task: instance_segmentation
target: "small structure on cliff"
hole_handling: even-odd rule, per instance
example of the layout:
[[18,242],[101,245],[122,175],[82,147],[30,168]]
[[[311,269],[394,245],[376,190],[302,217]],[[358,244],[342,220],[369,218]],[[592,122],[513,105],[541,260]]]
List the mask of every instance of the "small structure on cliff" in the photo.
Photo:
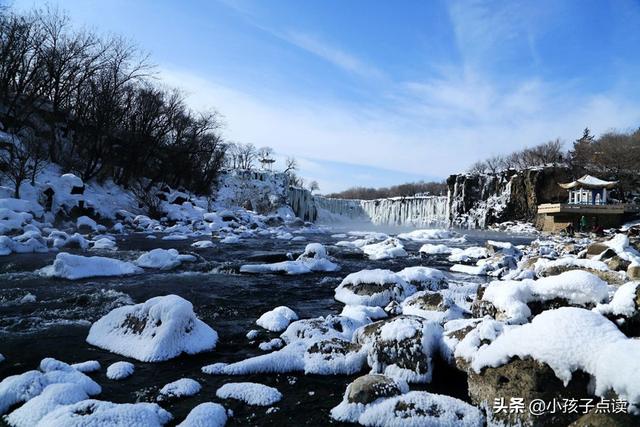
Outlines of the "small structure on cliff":
[[625,217],[638,213],[640,209],[637,205],[624,204],[611,200],[608,192],[616,187],[618,181],[605,181],[589,175],[585,175],[576,180],[568,183],[557,183],[562,188],[568,190],[568,203],[550,203],[538,205],[538,217],[535,225],[544,231],[559,231],[565,229],[571,224],[577,230],[580,224],[586,224],[589,229],[597,226],[607,228],[619,226]]

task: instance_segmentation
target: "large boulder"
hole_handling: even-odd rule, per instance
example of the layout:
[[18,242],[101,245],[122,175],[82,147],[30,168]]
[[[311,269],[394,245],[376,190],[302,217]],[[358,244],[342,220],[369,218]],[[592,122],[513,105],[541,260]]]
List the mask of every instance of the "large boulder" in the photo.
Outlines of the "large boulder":
[[402,315],[391,319],[378,321],[358,329],[355,335],[357,343],[362,345],[367,350],[367,361],[373,372],[381,373],[410,382],[422,383],[431,381],[432,375],[433,359],[439,352],[443,329],[439,324],[419,317]]
[[400,302],[416,291],[415,287],[407,283],[398,275],[389,270],[376,269],[372,270],[364,270],[354,273],[352,273],[345,277],[335,291],[335,299],[345,304],[354,305],[362,305],[384,307],[392,301]]
[[[561,380],[557,378],[554,372],[548,365],[529,358],[523,359],[516,358],[502,366],[485,368],[480,374],[469,369],[468,382],[468,392],[473,403],[489,408],[489,418],[497,424],[514,425],[519,424],[533,426],[566,425],[577,418],[580,414],[570,414],[559,411],[549,411],[537,416],[532,415],[528,409],[529,405],[533,400],[540,399],[546,402],[551,402],[555,399],[559,400],[572,398],[579,399],[587,396],[587,389],[589,382],[589,376],[582,373],[576,373],[566,387]],[[522,399],[524,411],[512,413],[508,407],[513,399]],[[507,405],[506,410],[500,405]]]
[[149,299],[144,303],[116,308],[94,323],[90,329],[87,339],[88,343],[115,353],[146,362],[164,361],[176,357],[183,353],[192,354],[215,349],[218,338],[216,331],[197,318],[190,302],[176,295],[168,295]]

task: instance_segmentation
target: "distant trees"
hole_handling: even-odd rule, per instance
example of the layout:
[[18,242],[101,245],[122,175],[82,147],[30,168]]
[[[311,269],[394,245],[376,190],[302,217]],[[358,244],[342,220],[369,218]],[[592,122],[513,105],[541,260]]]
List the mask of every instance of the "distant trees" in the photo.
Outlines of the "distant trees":
[[[178,91],[160,86],[151,78],[154,72],[147,56],[132,44],[119,37],[101,37],[92,32],[72,30],[68,17],[54,9],[45,9],[19,15],[3,8],[0,12],[0,124],[6,132],[19,137],[21,144],[3,144],[0,159],[0,169],[8,177],[11,171],[16,163],[21,164],[33,174],[46,159],[56,162],[86,180],[111,178],[117,183],[125,186],[138,185],[139,178],[146,177],[146,189],[157,183],[184,187],[196,192],[209,193],[223,162],[226,146],[220,134],[221,120],[216,112],[194,112],[186,106],[183,95]],[[243,151],[239,160],[245,167],[255,159],[255,148]]]
[[506,170],[510,169],[521,170],[533,167],[545,165],[562,163],[566,160],[564,155],[562,142],[558,139],[551,141],[505,155],[496,155],[481,161],[476,162],[469,167],[468,172],[473,173],[496,173],[502,170]]
[[569,163],[577,176],[586,173],[593,174],[603,179],[620,180],[619,189],[623,196],[626,191],[637,189],[640,185],[640,129],[628,132],[612,131],[603,134],[597,138],[592,135],[587,127],[582,136],[575,141],[572,148],[569,152]]
[[371,200],[380,198],[399,197],[407,197],[419,195],[441,195],[446,194],[447,188],[446,183],[442,182],[428,182],[421,181],[417,182],[401,184],[396,186],[378,188],[354,187],[338,193],[327,194],[327,197],[336,198]]

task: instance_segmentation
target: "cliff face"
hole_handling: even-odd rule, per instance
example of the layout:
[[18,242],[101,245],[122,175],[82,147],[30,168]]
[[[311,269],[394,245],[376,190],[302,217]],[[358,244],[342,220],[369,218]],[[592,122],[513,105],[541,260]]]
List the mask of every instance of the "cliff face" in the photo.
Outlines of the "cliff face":
[[519,220],[530,221],[534,219],[537,212],[537,205],[544,203],[560,202],[566,199],[566,191],[558,187],[558,182],[567,182],[573,179],[570,170],[564,167],[545,167],[519,171],[508,170],[495,174],[471,175],[451,175],[447,181],[449,192],[449,219],[452,225],[467,227],[482,228],[492,224],[510,220]]

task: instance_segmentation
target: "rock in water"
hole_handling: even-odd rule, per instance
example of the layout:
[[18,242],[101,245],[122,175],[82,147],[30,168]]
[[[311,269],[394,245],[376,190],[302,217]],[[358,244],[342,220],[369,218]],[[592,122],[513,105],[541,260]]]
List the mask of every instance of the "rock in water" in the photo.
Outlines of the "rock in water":
[[164,361],[175,357],[183,353],[192,354],[214,349],[218,339],[216,331],[197,318],[190,302],[176,295],[165,296],[152,298],[141,304],[120,307],[113,310],[93,324],[86,339],[88,343],[115,353],[146,362]]

